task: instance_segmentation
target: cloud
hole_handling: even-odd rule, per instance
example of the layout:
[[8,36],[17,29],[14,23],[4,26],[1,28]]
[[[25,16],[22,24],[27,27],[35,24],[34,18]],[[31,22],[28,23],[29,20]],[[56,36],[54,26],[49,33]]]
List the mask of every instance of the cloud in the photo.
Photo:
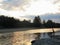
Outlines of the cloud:
[[56,3],[60,2],[60,0],[55,0],[54,4],[56,4]]
[[[53,14],[60,13],[59,7],[60,8],[59,5],[60,3],[59,4],[53,4],[53,2],[55,2],[56,0],[2,0],[2,1],[0,1],[1,3],[0,4],[0,8],[3,9],[4,11],[2,11],[2,14],[5,14],[3,12],[5,12],[7,16],[8,13],[9,15],[17,17],[18,16],[19,17],[19,16],[22,16],[22,15],[25,16],[25,15],[28,15],[29,16],[29,15],[33,15],[34,16],[34,15],[42,15],[42,14],[46,14],[46,13],[53,13]],[[15,16],[16,14],[17,16]],[[6,11],[6,12],[5,11]]]
[[12,17],[17,18],[21,18],[18,16],[24,16],[25,14],[21,11],[11,11],[5,10],[0,8],[0,15],[3,15]]
[[0,5],[1,7],[2,5],[1,1],[2,3],[3,1],[4,0],[0,0]]
[[[17,10],[18,9],[18,10],[21,10],[21,9],[24,10],[25,8],[28,7],[28,4],[30,6],[31,5],[31,7],[29,7],[28,9],[31,9],[33,11],[35,10],[34,7],[38,8],[36,10],[39,10],[39,8],[42,8],[42,9],[40,9],[41,10],[45,8],[49,8],[49,12],[50,10],[53,10],[54,7],[54,10],[57,10],[55,8],[57,8],[59,6],[53,5],[54,2],[56,2],[57,0],[1,0],[1,4],[2,4],[2,6],[0,6],[2,8],[6,10],[15,10],[15,9]],[[47,5],[50,5],[47,7]],[[33,7],[33,10],[31,8]],[[30,4],[30,3],[32,3]],[[45,7],[43,8],[43,7]],[[40,7],[39,7],[40,6]],[[30,11],[30,10],[29,11]],[[42,11],[41,12],[42,12]],[[39,12],[40,13],[40,12]],[[43,13],[44,13],[44,12]]]
[[39,0],[35,2],[33,1],[31,2],[31,6],[30,7],[26,9],[26,13],[32,15],[40,15],[38,14],[42,15],[40,14],[52,13],[56,13],[60,12],[59,9],[59,5],[55,4],[53,4],[54,0],[53,1],[47,0],[49,1],[45,0]]
[[5,10],[0,8],[0,15],[7,15],[9,13]]
[[3,0],[0,0],[0,2],[3,2]]
[[4,4],[0,7],[7,10],[9,10],[13,9],[14,6],[14,8],[17,7],[18,8],[19,6],[19,8],[23,6],[24,5],[28,4],[30,2],[27,0],[5,0],[0,3]]

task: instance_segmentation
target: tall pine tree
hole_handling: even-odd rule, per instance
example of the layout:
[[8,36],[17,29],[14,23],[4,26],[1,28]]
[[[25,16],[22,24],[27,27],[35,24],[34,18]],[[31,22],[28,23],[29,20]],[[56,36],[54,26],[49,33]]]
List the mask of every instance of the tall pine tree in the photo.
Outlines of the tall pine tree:
[[38,16],[36,17],[35,17],[33,21],[34,27],[41,27],[41,20],[39,16]]

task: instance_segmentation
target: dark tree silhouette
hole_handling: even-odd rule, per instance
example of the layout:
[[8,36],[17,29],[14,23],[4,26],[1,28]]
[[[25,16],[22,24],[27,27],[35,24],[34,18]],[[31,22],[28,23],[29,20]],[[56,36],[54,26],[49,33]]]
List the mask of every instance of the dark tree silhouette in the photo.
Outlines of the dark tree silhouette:
[[43,25],[42,23],[43,28],[47,27],[45,25],[46,23],[44,19],[43,21]]
[[9,17],[5,16],[1,15],[3,16],[0,16],[0,27],[7,28],[11,28],[16,27],[18,20],[13,18],[14,17]]
[[46,28],[51,28],[56,27],[54,28],[59,27],[60,27],[60,23],[56,23],[51,20],[48,20],[46,23],[45,19],[42,24],[41,21],[41,20],[39,16],[36,16],[33,21],[33,23],[31,23],[31,20],[28,21],[24,19],[25,20],[21,21],[18,19],[16,19],[12,17],[5,16],[1,15],[3,16],[0,16],[0,28],[20,28],[24,27],[22,28],[27,27],[27,28],[30,27],[34,27],[43,28],[41,27]]
[[31,24],[30,20],[28,21],[24,19],[22,23],[23,27],[32,27]]
[[45,23],[46,27],[51,28],[53,27],[53,24],[52,20],[48,20],[46,24]]
[[35,17],[33,21],[34,27],[41,27],[41,20],[39,16],[38,16],[36,17]]

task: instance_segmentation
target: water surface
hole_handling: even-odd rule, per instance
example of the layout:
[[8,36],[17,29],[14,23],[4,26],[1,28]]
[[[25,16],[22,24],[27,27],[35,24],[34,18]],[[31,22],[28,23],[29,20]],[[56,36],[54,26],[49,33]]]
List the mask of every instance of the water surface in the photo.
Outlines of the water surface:
[[[10,32],[4,33],[0,33],[0,45],[31,45],[31,42],[33,39],[34,41],[37,36],[35,33],[41,33],[48,32],[52,32],[52,29],[31,29],[33,30],[20,31]],[[53,30],[58,31],[60,30],[60,29],[56,28]]]

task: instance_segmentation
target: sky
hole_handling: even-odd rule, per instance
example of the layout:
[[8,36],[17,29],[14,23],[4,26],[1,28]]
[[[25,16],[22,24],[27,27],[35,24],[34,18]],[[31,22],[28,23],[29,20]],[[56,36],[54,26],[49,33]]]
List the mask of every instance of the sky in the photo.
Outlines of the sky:
[[[43,15],[50,14],[54,15],[55,14],[57,16],[56,14],[59,14],[60,12],[60,0],[0,0],[0,15],[11,16],[12,17],[23,19],[33,19],[30,17],[28,18],[28,16],[38,16],[36,15],[42,16]],[[57,19],[58,20],[54,19],[55,20],[57,21],[57,20],[60,21]],[[25,16],[26,17],[24,17],[24,16]],[[45,18],[45,17],[44,16],[44,18]],[[22,17],[23,17],[23,18],[22,18]]]

